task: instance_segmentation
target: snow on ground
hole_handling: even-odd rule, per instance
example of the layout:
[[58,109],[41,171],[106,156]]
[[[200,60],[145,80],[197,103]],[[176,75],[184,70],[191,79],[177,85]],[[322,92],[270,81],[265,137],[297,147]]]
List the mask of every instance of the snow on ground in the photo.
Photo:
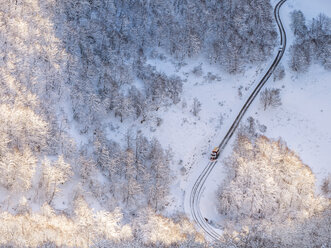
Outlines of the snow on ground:
[[[173,155],[173,160],[172,169],[174,173],[174,179],[172,182],[171,203],[168,209],[169,215],[175,211],[184,211],[184,195],[189,193],[194,182],[209,160],[209,155],[213,147],[217,146],[231,125],[233,120],[242,106],[244,101],[249,95],[252,90],[263,74],[266,63],[249,68],[246,72],[238,75],[233,75],[220,71],[219,67],[210,65],[200,57],[185,60],[183,65],[179,67],[177,63],[170,57],[161,59],[152,59],[147,62],[156,68],[158,71],[166,73],[168,75],[177,75],[183,79],[183,93],[181,97],[181,102],[166,108],[162,108],[152,114],[154,116],[142,124],[139,121],[119,123],[111,117],[111,125],[108,129],[107,136],[113,140],[125,145],[125,136],[126,130],[140,130],[146,136],[150,138],[156,137],[160,142],[164,148],[171,148]],[[193,98],[197,98],[201,103],[201,110],[196,117],[192,112]],[[194,73],[194,68],[201,66],[201,73]],[[156,121],[158,117],[162,119],[161,125],[157,126]]]
[[[237,75],[230,75],[222,71],[216,66],[210,65],[200,57],[184,60],[185,64],[180,65],[170,57],[164,56],[160,59],[151,59],[147,62],[156,67],[158,71],[171,75],[175,74],[184,80],[182,101],[176,105],[155,112],[153,118],[143,123],[135,122],[116,123],[113,118],[108,135],[112,139],[123,144],[126,130],[141,130],[143,134],[151,138],[156,137],[164,148],[171,147],[174,158],[172,168],[175,175],[171,194],[173,198],[168,210],[170,215],[173,211],[184,211],[190,216],[190,210],[186,205],[194,182],[208,163],[210,151],[221,141],[256,84],[263,76],[273,60],[277,51],[275,52],[268,61],[259,65],[251,66],[245,73]],[[266,135],[271,138],[282,137],[289,147],[298,153],[305,163],[310,166],[320,182],[323,177],[330,171],[329,160],[327,152],[331,142],[331,133],[329,129],[331,122],[330,114],[331,108],[330,95],[331,91],[328,80],[330,73],[317,66],[313,66],[307,74],[295,75],[286,69],[286,76],[283,80],[274,82],[271,76],[265,87],[276,87],[282,89],[282,106],[275,109],[262,110],[258,97],[251,106],[243,120],[250,116],[254,117],[262,124],[267,126]],[[294,37],[289,27],[290,21],[289,13],[295,9],[301,9],[308,19],[315,17],[321,12],[331,15],[331,2],[323,0],[311,1],[288,0],[281,9],[281,17],[287,33],[288,45],[282,63],[287,69],[288,49]],[[224,178],[224,170],[222,159],[230,155],[232,148],[230,142],[206,184],[204,193],[201,200],[201,211],[203,216],[216,223],[221,222],[216,206],[216,198],[215,191]],[[192,104],[195,97],[201,102],[201,110],[197,117],[192,114]],[[201,65],[202,73],[194,73],[193,69]],[[161,125],[157,127],[156,122],[157,117],[162,119]],[[272,0],[273,5],[279,1]]]
[[[164,147],[171,147],[174,155],[174,164],[173,169],[177,177],[172,192],[174,201],[170,209],[183,210],[183,204],[184,198],[189,194],[195,180],[209,161],[209,155],[214,146],[217,146],[231,125],[233,120],[253,87],[250,87],[258,81],[262,66],[252,67],[243,74],[235,76],[220,72],[219,68],[210,65],[202,60],[197,58],[185,61],[187,64],[177,71],[164,61],[149,61],[151,65],[155,65],[158,70],[166,72],[175,72],[185,80],[182,99],[180,103],[165,110],[161,110],[158,114],[163,120],[162,125],[149,134],[158,138]],[[201,112],[195,117],[191,111],[193,100],[196,96],[201,103]],[[200,65],[201,65],[203,74],[199,77],[193,73],[193,69]],[[216,76],[215,80],[209,80],[205,78],[210,73]],[[242,96],[237,92],[241,91]]]
[[[164,147],[171,147],[174,155],[174,162],[173,167],[176,177],[172,192],[174,199],[168,211],[184,209],[184,200],[187,205],[190,192],[195,181],[207,164],[210,151],[221,141],[253,88],[269,67],[275,56],[274,53],[269,61],[258,66],[252,67],[243,74],[233,76],[221,71],[215,66],[211,66],[200,58],[194,58],[185,61],[185,65],[179,68],[170,58],[150,60],[149,63],[168,75],[175,74],[186,80],[183,89],[182,101],[178,104],[167,109],[160,110],[157,114],[163,120],[161,126],[156,128],[141,128],[144,134],[151,137],[157,137]],[[331,134],[329,130],[331,105],[330,97],[331,91],[328,81],[329,72],[325,71],[318,66],[313,66],[307,74],[296,75],[287,70],[287,76],[282,80],[274,83],[272,76],[265,86],[282,88],[282,106],[276,109],[270,109],[263,111],[257,98],[252,105],[243,120],[251,115],[267,127],[266,136],[273,138],[282,137],[289,147],[298,153],[305,163],[310,166],[317,177],[319,184],[324,176],[330,171],[329,159],[327,152],[331,142]],[[315,17],[321,12],[330,13],[331,4],[321,0],[314,2],[308,1],[290,0],[281,8],[281,17],[287,33],[288,47],[282,62],[286,69],[288,58],[288,48],[294,38],[289,26],[290,22],[290,12],[296,9],[302,10],[308,19]],[[203,216],[216,223],[220,223],[220,217],[217,212],[215,191],[225,175],[221,159],[206,183],[204,193],[201,200],[201,211]],[[196,96],[203,107],[197,118],[191,113],[193,100]],[[199,76],[193,73],[193,69],[201,64],[203,74]],[[230,155],[232,149],[230,143],[223,153],[222,158]],[[207,80],[208,72],[216,76],[214,80]],[[185,212],[190,215],[190,209],[186,205]],[[242,97],[239,96],[239,89],[242,85]]]
[[273,87],[282,89],[281,93],[282,97],[282,106],[275,109],[267,109],[265,112],[258,101],[253,104],[248,114],[259,120],[259,122],[267,126],[266,136],[273,138],[281,137],[287,144],[290,148],[298,154],[305,164],[309,165],[317,178],[317,185],[320,186],[321,182],[331,170],[330,161],[331,133],[330,127],[331,125],[331,100],[330,72],[327,72],[319,66],[315,65],[310,68],[309,72],[294,77],[289,73],[283,80],[270,84]]
[[[272,57],[266,62],[259,65],[255,71],[257,73],[244,76],[240,75],[232,76],[234,82],[240,81],[245,82],[249,81],[248,88],[243,94],[243,96],[235,102],[232,102],[231,107],[232,110],[224,121],[224,123],[221,128],[216,126],[213,130],[214,134],[211,138],[211,143],[205,150],[207,155],[203,156],[199,156],[196,160],[192,162],[192,168],[185,182],[182,182],[182,186],[185,190],[185,211],[190,217],[189,197],[194,184],[196,180],[209,161],[209,156],[213,147],[219,144],[226,134],[239,112],[258,82],[260,81],[272,63],[277,52],[276,48]],[[232,144],[235,139],[232,138],[222,153],[216,165],[206,181],[200,203],[200,209],[203,217],[207,218],[212,225],[217,228],[217,226],[222,226],[221,216],[218,214],[217,207],[216,191],[217,189],[224,179],[226,172],[224,168],[224,163],[223,159],[229,156],[232,151]],[[223,91],[216,92],[219,98],[227,97],[228,98],[235,98],[238,93],[236,92],[228,92],[223,90]],[[247,115],[243,119],[244,122],[248,115]]]
[[[330,129],[331,123],[330,113],[331,109],[331,97],[330,72],[326,71],[318,65],[313,65],[307,73],[298,75],[286,69],[286,77],[280,81],[274,82],[272,76],[264,87],[273,87],[282,89],[282,106],[275,109],[268,109],[264,111],[260,103],[258,97],[253,103],[244,117],[244,122],[250,115],[260,122],[268,127],[265,136],[276,139],[280,137],[286,142],[290,149],[294,150],[308,166],[310,166],[317,179],[317,192],[319,192],[321,182],[331,171],[329,149],[331,145],[331,133]],[[327,3],[321,0],[316,2],[294,0],[284,4],[281,10],[281,17],[287,33],[288,46],[284,56],[281,62],[287,69],[288,53],[288,49],[294,38],[290,28],[290,12],[296,9],[300,9],[307,16],[307,20],[317,16],[321,12],[331,15],[331,2]],[[204,193],[201,200],[201,211],[204,216],[216,223],[221,224],[220,216],[217,212],[215,197],[215,192],[218,186],[224,177],[224,172],[222,166],[222,161],[219,161],[212,174],[209,178],[206,184]],[[221,156],[221,160],[229,155],[232,149],[230,143]]]
[[[281,137],[286,142],[290,149],[294,150],[300,157],[304,163],[310,166],[317,178],[318,189],[322,181],[331,170],[329,150],[331,145],[331,133],[330,129],[331,123],[331,89],[330,80],[331,72],[325,70],[318,65],[312,65],[307,73],[301,74],[296,74],[287,69],[285,79],[276,82],[268,81],[267,87],[281,88],[282,106],[274,109],[263,110],[258,101],[253,103],[246,116],[251,116],[257,119],[262,124],[267,126],[266,136],[273,138]],[[288,49],[293,40],[293,35],[290,28],[290,12],[297,9],[302,11],[308,21],[315,17],[320,13],[331,16],[331,2],[326,0],[308,1],[290,0],[283,5],[282,18],[287,33],[288,45],[282,62],[286,69],[289,58],[289,54]]]

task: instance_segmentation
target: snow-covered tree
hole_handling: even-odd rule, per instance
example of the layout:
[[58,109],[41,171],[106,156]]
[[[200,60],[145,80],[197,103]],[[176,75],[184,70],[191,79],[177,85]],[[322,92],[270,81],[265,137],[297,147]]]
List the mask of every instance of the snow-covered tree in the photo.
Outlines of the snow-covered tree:
[[60,190],[59,186],[64,184],[64,183],[68,181],[72,174],[71,166],[65,162],[62,156],[60,156],[56,162],[52,163],[51,163],[46,157],[42,163],[42,175],[39,186],[41,190],[44,194],[45,199],[44,200],[50,205],[56,193],[60,191]]
[[325,69],[330,70],[331,66],[330,53],[331,55],[330,49],[331,19],[323,14],[319,14],[317,18],[313,18],[313,20],[307,24],[304,16],[302,12],[296,10],[291,13],[291,20],[292,18],[291,27],[295,36],[294,44],[290,48],[290,53],[291,55],[289,63],[291,69],[298,72],[302,72],[307,71],[309,65],[313,62],[317,62],[323,65]]
[[234,153],[227,165],[230,171],[228,179],[219,190],[219,209],[222,214],[227,216],[227,218],[238,221],[247,218],[254,220],[282,221],[288,218],[295,219],[304,219],[313,215],[317,212],[321,210],[326,203],[323,199],[315,195],[315,178],[309,167],[303,164],[299,158],[294,152],[290,151],[282,141],[273,141],[263,136],[258,137],[254,142],[243,136],[239,136],[236,143]]
[[137,202],[138,199],[141,198],[140,195],[142,191],[142,186],[138,181],[138,172],[137,168],[135,164],[134,154],[132,150],[131,149],[127,149],[123,158],[122,166],[125,168],[125,175],[124,177],[125,181],[123,185],[123,192],[122,192],[126,206],[133,205],[138,205]]
[[307,33],[308,29],[307,30],[306,22],[305,18],[303,14],[300,10],[296,10],[291,13],[291,28],[296,36],[297,36],[301,39],[303,39],[307,37]]
[[167,202],[167,198],[169,190],[170,176],[170,170],[168,160],[170,159],[168,154],[164,154],[164,152],[158,141],[154,139],[151,144],[150,156],[151,162],[151,176],[153,180],[149,184],[149,190],[148,199],[150,206],[154,208],[157,211],[162,210]]
[[14,149],[1,154],[0,161],[0,183],[5,187],[10,190],[17,192],[21,192],[30,189],[32,181],[35,171],[37,159],[36,158],[28,147],[26,147],[21,151],[17,150],[19,149]]
[[147,222],[140,226],[144,233],[143,240],[146,244],[163,245],[167,246],[173,245],[181,247],[181,242],[186,242],[188,237],[191,235],[191,237],[195,237],[196,245],[204,241],[202,237],[197,233],[192,224],[187,218],[183,217],[173,220],[154,213],[153,209],[148,209],[146,212],[147,218]]
[[329,173],[327,177],[323,179],[322,187],[321,188],[323,193],[329,198],[331,198],[331,174]]

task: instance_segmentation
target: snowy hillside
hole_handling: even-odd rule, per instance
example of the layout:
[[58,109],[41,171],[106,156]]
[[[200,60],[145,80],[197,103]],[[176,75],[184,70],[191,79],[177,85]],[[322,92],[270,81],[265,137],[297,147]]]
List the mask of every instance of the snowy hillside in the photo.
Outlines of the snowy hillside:
[[[331,144],[330,119],[331,33],[331,4],[327,1],[286,0],[279,13],[286,29],[287,48],[279,66],[261,91],[265,98],[258,96],[248,109],[241,124],[220,156],[213,171],[204,185],[199,205],[203,219],[223,238],[214,241],[202,231],[192,217],[189,199],[194,184],[209,162],[211,150],[220,143],[245,103],[268,70],[279,50],[279,36],[273,10],[278,0],[177,1],[57,0],[2,0],[0,7],[0,203],[0,244],[7,247],[230,247],[304,247],[328,245],[328,228],[330,221],[331,173],[329,150]],[[307,242],[317,232],[319,236]],[[281,230],[289,230],[288,236]]]

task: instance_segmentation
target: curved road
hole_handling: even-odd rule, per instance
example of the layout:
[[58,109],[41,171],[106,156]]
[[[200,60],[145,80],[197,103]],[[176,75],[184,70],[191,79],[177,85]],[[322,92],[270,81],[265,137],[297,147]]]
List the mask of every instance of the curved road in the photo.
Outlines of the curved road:
[[[219,146],[221,153],[236,130],[240,122],[247,110],[262,88],[272,74],[275,69],[279,63],[284,53],[286,46],[286,34],[281,21],[279,14],[280,7],[284,4],[286,0],[280,0],[277,4],[274,9],[274,16],[276,20],[279,30],[280,34],[280,44],[277,55],[267,72],[263,77],[247,100],[239,113],[236,118],[231,127],[221,142]],[[196,222],[209,237],[213,240],[220,240],[221,235],[217,233],[213,227],[205,220],[201,213],[200,208],[200,199],[203,192],[204,187],[203,187],[209,175],[217,163],[217,159],[216,161],[210,161],[196,181],[192,189],[190,197],[190,204],[191,212],[192,216]]]

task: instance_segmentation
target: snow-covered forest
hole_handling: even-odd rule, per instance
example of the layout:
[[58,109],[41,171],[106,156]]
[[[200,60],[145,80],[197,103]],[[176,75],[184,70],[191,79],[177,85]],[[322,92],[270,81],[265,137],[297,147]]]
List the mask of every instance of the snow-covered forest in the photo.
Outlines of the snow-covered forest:
[[291,53],[290,68],[295,71],[306,71],[311,63],[314,62],[322,64],[325,69],[331,70],[331,18],[330,18],[323,14],[319,14],[316,18],[314,18],[307,23],[304,16],[302,12],[298,10],[291,12],[291,17],[292,21],[291,26],[295,36],[295,41],[290,50]]
[[[216,1],[156,0],[0,0],[0,245],[10,247],[227,247],[231,244],[235,247],[277,247],[281,246],[310,247],[307,240],[314,239],[314,246],[330,244],[330,216],[331,174],[324,176],[321,192],[317,194],[314,173],[283,141],[267,138],[253,128],[256,123],[251,119],[251,128],[242,126],[224,163],[226,179],[218,182],[212,202],[223,220],[223,239],[212,244],[196,226],[184,207],[185,194],[189,195],[190,175],[195,175],[196,162],[200,158],[207,162],[210,145],[220,141],[215,139],[231,121],[232,115],[241,105],[276,49],[278,36],[273,13],[274,2],[269,0]],[[306,73],[313,64],[321,65],[327,72],[331,69],[330,54],[331,20],[323,14],[308,22],[301,11],[295,9],[289,16],[294,39],[290,47],[288,60],[278,67],[273,76],[274,81],[284,80],[289,73]],[[282,104],[282,89],[271,87],[261,92],[260,103],[265,111],[276,111]],[[268,128],[260,124],[260,131]]]
[[[330,229],[331,225],[330,204],[326,194],[319,196],[315,194],[315,185],[316,179],[310,168],[304,164],[296,154],[288,148],[285,142],[281,140],[271,140],[255,131],[258,125],[251,118],[249,124],[242,127],[237,136],[232,154],[226,162],[228,170],[226,179],[222,181],[218,190],[218,211],[227,219],[225,230],[227,238],[242,246],[246,241],[250,246],[255,245],[259,247],[286,247],[290,245],[297,247],[323,246],[330,243]],[[284,236],[284,225],[288,228],[285,232],[289,232]],[[235,240],[242,235],[243,240]]]

